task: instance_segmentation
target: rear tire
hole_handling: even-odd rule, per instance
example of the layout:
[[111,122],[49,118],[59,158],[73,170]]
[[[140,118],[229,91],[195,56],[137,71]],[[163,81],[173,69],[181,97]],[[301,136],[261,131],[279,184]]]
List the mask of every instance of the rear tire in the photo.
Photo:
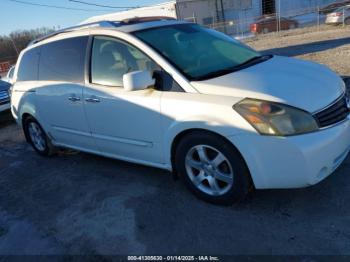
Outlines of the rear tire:
[[49,156],[53,155],[56,151],[56,149],[52,144],[50,140],[41,126],[33,117],[27,117],[24,122],[24,127],[23,125],[25,135],[27,140],[38,154],[42,156]]
[[248,169],[240,154],[234,146],[219,136],[204,132],[194,132],[182,139],[178,144],[175,155],[175,161],[176,169],[188,188],[198,197],[208,202],[223,205],[230,205],[244,199],[252,187],[251,177]]
[[263,34],[265,34],[269,33],[269,29],[267,28],[263,28]]

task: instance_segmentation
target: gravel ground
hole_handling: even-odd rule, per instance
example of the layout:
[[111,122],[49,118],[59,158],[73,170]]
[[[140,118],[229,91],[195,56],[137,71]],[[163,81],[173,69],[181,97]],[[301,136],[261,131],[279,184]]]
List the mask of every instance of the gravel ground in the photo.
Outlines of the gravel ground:
[[[14,124],[9,115],[0,115],[0,255],[41,254],[77,254],[81,255],[98,254],[106,255],[115,254],[192,254],[227,255],[232,254],[245,255],[350,255],[350,208],[350,158],[331,176],[319,184],[309,188],[293,190],[263,190],[253,192],[245,202],[231,207],[213,206],[197,199],[187,191],[182,183],[174,182],[169,172],[82,153],[63,152],[57,156],[50,158],[43,158],[34,153],[24,140],[21,130]],[[349,35],[349,31],[341,28],[325,32],[309,32],[299,36],[287,35],[282,38],[272,35],[264,36],[249,44],[259,49],[292,55],[296,54],[303,58],[324,62],[343,75],[350,75],[350,67],[341,65],[349,62],[349,43],[341,44]],[[338,52],[343,52],[338,64],[335,58]],[[329,41],[325,44],[319,44],[320,41]],[[304,50],[300,43],[306,44]]]
[[300,29],[282,33],[279,35],[275,33],[274,34],[262,35],[254,39],[245,40],[247,44],[256,49],[264,52],[287,56],[292,56],[307,60],[311,60],[328,66],[341,75],[345,77],[350,77],[350,26],[343,27],[325,26],[317,30],[317,28],[312,28]]

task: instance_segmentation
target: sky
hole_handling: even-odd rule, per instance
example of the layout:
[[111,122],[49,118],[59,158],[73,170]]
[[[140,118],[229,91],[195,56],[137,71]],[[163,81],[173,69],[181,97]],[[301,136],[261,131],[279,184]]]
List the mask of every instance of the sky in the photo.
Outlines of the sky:
[[[111,13],[123,10],[124,9],[120,9],[92,6],[72,2],[69,0],[21,0],[17,2],[13,0],[0,0],[0,35],[6,35],[13,31],[17,30],[34,29],[42,27],[56,28],[62,28],[74,25],[92,16]],[[167,0],[80,0],[85,2],[118,7],[142,6],[155,4],[169,1]],[[61,7],[81,9],[85,9],[90,11],[76,10],[71,10],[29,5],[18,2],[23,2],[46,5],[52,5]]]

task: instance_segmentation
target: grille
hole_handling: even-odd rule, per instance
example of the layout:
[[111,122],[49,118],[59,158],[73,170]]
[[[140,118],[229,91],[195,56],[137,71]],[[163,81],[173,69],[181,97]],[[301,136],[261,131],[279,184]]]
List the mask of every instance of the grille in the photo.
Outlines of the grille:
[[0,104],[2,104],[8,102],[10,100],[8,91],[0,91]]
[[314,115],[320,127],[322,128],[330,126],[340,122],[346,119],[346,118],[350,112],[348,105],[347,97],[348,96],[344,95],[339,100],[330,106],[318,113]]

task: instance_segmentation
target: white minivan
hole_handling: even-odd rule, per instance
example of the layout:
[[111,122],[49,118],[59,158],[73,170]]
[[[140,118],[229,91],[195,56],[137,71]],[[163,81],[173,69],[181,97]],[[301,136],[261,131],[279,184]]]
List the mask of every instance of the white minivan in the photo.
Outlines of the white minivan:
[[51,155],[59,146],[169,170],[181,176],[189,188],[202,199],[219,204],[230,204],[243,198],[251,188],[261,189],[306,187],[318,183],[332,173],[346,158],[350,149],[349,99],[344,82],[339,76],[325,66],[297,59],[261,54],[230,37],[216,31],[191,23],[162,18],[137,18],[119,22],[106,21],[65,29],[35,41],[21,53],[15,72],[11,109],[14,117],[23,128],[27,140],[40,155]]

